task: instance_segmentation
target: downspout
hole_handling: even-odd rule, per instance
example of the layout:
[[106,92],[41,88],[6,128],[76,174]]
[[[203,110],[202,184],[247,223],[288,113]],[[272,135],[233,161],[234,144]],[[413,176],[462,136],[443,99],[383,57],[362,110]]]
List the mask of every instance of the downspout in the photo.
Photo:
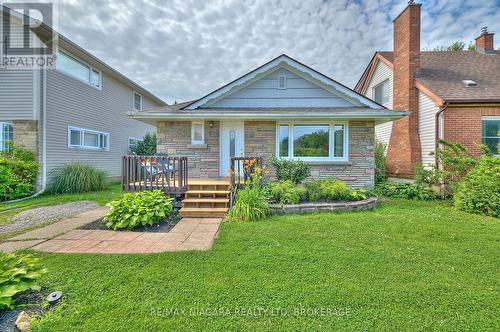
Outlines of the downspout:
[[42,132],[41,135],[41,150],[42,159],[41,183],[41,187],[39,191],[30,196],[22,198],[9,201],[6,203],[13,203],[22,201],[37,197],[45,192],[46,188],[47,180],[46,157],[46,67],[41,70],[43,71],[42,90],[43,95],[41,109],[41,118],[40,116],[41,125],[40,127]]
[[440,107],[439,111],[436,113],[435,120],[435,164],[436,170],[438,170],[440,165],[439,164],[438,154],[439,148],[439,142],[441,134],[442,129],[440,123],[441,125],[441,116],[446,109],[448,108],[449,104],[450,103],[444,103],[444,105]]

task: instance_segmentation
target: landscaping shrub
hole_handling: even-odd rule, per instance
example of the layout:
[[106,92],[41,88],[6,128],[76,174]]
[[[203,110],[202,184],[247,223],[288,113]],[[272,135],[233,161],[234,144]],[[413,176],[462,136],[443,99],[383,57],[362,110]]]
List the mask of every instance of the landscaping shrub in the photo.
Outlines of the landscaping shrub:
[[158,190],[152,191],[145,191],[134,193],[126,193],[121,199],[113,201],[107,204],[110,209],[103,219],[107,227],[114,230],[127,228],[131,229],[142,226],[149,226],[161,221],[173,213],[173,206],[172,199],[168,199],[162,191]]
[[271,183],[270,184],[270,191],[271,197],[273,202],[280,204],[296,204],[300,202],[305,196],[306,190],[302,185],[298,185],[289,180]]
[[8,151],[0,152],[0,200],[2,201],[15,199],[25,197],[31,195],[34,190],[34,186],[38,173],[38,163],[33,153],[18,147],[11,146]]
[[439,170],[438,171],[434,165],[428,168],[423,168],[425,167],[421,164],[417,164],[414,166],[415,180],[417,184],[426,185],[436,185],[440,184],[442,178],[442,174]]
[[269,199],[268,194],[261,186],[247,186],[247,187],[237,192],[234,204],[229,213],[230,220],[241,221],[255,221],[263,218],[269,214]]
[[157,149],[157,137],[155,133],[151,134],[150,133],[146,133],[142,141],[138,141],[132,148],[132,152],[136,154],[136,155],[145,156],[152,156],[156,153]]
[[304,162],[300,160],[295,160],[281,159],[273,157],[271,161],[272,166],[274,167],[276,172],[276,176],[279,181],[284,181],[289,180],[296,184],[300,183],[310,175],[310,166]]
[[437,194],[429,188],[420,184],[407,182],[386,182],[386,183],[378,187],[378,189],[382,195],[393,198],[399,198],[415,200],[429,200],[437,198]]
[[6,307],[10,309],[13,307],[13,297],[17,294],[29,290],[39,290],[40,286],[38,285],[37,280],[46,270],[39,265],[39,260],[30,255],[24,254],[10,253],[0,252],[0,310]]
[[367,199],[374,196],[374,194],[371,190],[361,189],[357,189],[352,191],[349,193],[349,200],[354,201],[358,201]]
[[496,217],[500,217],[500,157],[483,156],[480,160],[479,165],[468,173],[468,174],[456,187],[454,198],[455,207],[468,212],[477,213]]
[[94,191],[102,191],[107,187],[108,181],[106,172],[99,170],[92,166],[86,163],[74,162],[66,165],[54,171],[54,179],[49,190],[54,193],[78,193]]
[[331,200],[350,200],[350,189],[346,184],[341,181],[333,179],[324,179],[322,180],[312,180],[305,183],[305,187],[307,192],[307,196],[309,201],[318,201],[322,199]]
[[383,143],[377,140],[375,146],[375,183],[376,185],[384,183],[386,180],[386,158],[385,154],[386,144]]

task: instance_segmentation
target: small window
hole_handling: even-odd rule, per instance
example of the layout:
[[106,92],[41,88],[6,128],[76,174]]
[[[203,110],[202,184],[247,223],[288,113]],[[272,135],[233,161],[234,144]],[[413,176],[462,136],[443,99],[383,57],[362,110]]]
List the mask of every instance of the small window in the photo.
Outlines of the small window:
[[11,123],[4,123],[0,122],[0,151],[8,151],[9,147],[13,140],[13,127]]
[[280,125],[279,128],[279,152],[280,150],[279,156],[282,157],[288,157],[289,155],[289,125],[285,124],[286,125]]
[[94,149],[109,150],[109,135],[108,133],[85,129],[72,127],[68,127],[68,147],[73,148]]
[[286,84],[287,84],[286,76],[284,75],[279,75],[278,78],[278,89],[285,89],[287,88]]
[[101,87],[101,72],[95,69],[81,61],[70,55],[59,51],[57,54],[57,69],[69,75],[94,87],[100,89]]
[[101,76],[100,72],[94,69],[92,69],[91,76],[91,85],[92,85],[97,88],[100,88],[101,84]]
[[139,111],[143,110],[142,109],[142,95],[138,94],[139,93],[134,92],[133,97],[133,104],[134,110]]
[[128,140],[128,147],[129,151],[133,151],[136,146],[141,140],[137,138],[131,137],[129,137]]
[[204,122],[192,122],[191,134],[192,138],[192,143],[193,145],[200,144],[204,144]]
[[500,117],[494,116],[487,117],[482,117],[482,144],[486,145],[494,155],[500,155]]
[[382,105],[388,104],[389,100],[389,95],[390,91],[389,80],[384,81],[373,88],[373,99],[378,103]]

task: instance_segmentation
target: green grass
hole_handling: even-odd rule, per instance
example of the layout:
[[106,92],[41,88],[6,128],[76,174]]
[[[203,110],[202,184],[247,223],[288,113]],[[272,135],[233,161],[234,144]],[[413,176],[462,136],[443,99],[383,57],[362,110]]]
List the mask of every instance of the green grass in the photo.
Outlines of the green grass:
[[[35,331],[67,331],[270,330],[494,330],[499,327],[500,223],[498,219],[469,214],[455,210],[445,202],[390,201],[374,211],[342,214],[318,214],[302,216],[279,216],[252,223],[224,223],[213,248],[208,252],[167,253],[151,255],[83,255],[37,254],[50,271],[41,283],[50,290],[63,290],[64,302],[35,324]],[[349,315],[294,314],[297,308],[347,311]],[[260,309],[263,314],[252,316],[241,311]],[[154,314],[153,310],[163,310],[163,315]]]
[[14,215],[18,213],[30,209],[45,206],[55,205],[84,200],[94,201],[101,205],[104,205],[110,201],[118,198],[123,195],[120,184],[115,183],[109,186],[106,190],[98,192],[90,192],[78,194],[43,194],[34,198],[15,203],[8,203],[6,202],[0,203],[0,225],[11,223]]

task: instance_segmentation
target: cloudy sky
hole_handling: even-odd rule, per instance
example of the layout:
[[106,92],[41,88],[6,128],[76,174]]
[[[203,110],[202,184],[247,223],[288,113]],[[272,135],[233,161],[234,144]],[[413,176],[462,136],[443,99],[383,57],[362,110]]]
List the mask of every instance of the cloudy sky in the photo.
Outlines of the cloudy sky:
[[[406,5],[406,0],[226,0],[173,0],[151,1],[127,0],[58,0],[59,15],[58,28],[61,33],[168,102],[189,100],[200,97],[277,56],[284,53],[353,88],[375,50],[392,50],[392,20]],[[419,0],[422,5],[422,48],[431,48],[458,40],[469,42],[479,35],[480,27],[486,26],[500,38],[500,0]]]

